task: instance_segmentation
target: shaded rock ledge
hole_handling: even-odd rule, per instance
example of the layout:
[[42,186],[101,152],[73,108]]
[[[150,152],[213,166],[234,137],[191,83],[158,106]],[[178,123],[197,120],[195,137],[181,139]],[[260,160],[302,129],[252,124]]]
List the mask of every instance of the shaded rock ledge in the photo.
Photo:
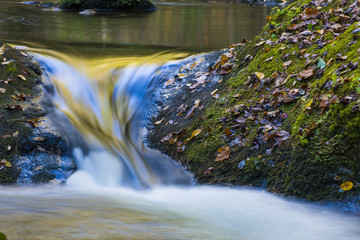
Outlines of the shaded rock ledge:
[[4,43],[0,42],[0,53],[1,57],[0,72],[0,184],[12,184],[16,183],[23,184],[56,182],[60,183],[65,181],[76,168],[75,164],[71,156],[72,150],[67,141],[59,135],[51,125],[47,117],[47,111],[41,101],[45,100],[42,79],[42,72],[38,64],[28,55],[11,47]]

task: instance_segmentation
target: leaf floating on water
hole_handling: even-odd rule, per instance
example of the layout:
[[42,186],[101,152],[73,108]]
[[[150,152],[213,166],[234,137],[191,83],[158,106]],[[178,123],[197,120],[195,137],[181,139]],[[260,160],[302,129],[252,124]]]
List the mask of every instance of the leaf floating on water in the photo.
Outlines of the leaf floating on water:
[[42,137],[36,137],[32,139],[35,141],[44,141],[44,138]]
[[223,161],[229,158],[230,152],[230,148],[229,146],[225,146],[219,149],[218,150],[219,153],[216,158],[215,161]]
[[351,190],[353,187],[353,183],[349,181],[342,183],[340,186],[341,189],[345,191]]
[[6,91],[6,89],[2,88],[0,88],[0,93],[5,93]]
[[192,139],[201,133],[201,130],[199,129],[197,129],[193,131],[191,135],[190,139]]

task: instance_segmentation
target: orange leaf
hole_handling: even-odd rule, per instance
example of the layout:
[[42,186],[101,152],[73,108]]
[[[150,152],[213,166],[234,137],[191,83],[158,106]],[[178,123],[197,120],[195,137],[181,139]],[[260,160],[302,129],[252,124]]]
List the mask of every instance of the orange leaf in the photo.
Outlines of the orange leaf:
[[224,161],[224,160],[229,158],[230,152],[230,148],[229,146],[225,146],[219,149],[218,150],[219,153],[216,158],[215,161]]

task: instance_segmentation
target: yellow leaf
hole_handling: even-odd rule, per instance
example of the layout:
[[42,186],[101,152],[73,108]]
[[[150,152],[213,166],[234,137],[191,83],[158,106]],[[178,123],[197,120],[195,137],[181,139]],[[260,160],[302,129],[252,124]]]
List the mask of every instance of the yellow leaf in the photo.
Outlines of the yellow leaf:
[[32,139],[35,141],[43,141],[45,139],[42,137],[36,137]]
[[215,161],[224,161],[224,160],[229,158],[230,152],[230,148],[229,146],[225,146],[219,149],[218,150],[219,153],[216,158]]
[[6,166],[7,167],[12,167],[11,163],[7,161],[4,159],[0,162],[0,167],[1,165],[1,164]]
[[255,72],[256,76],[261,80],[265,78],[265,77],[264,73],[260,72]]
[[190,139],[194,139],[193,138],[201,133],[201,130],[199,129],[197,129],[193,131],[191,135]]
[[19,78],[25,81],[26,81],[26,78],[22,75],[21,74],[17,76],[19,77]]
[[352,189],[353,185],[353,183],[349,181],[342,183],[340,186],[341,189],[345,191],[349,191],[348,190]]
[[13,137],[17,137],[19,133],[18,131],[17,131],[13,133],[12,136]]

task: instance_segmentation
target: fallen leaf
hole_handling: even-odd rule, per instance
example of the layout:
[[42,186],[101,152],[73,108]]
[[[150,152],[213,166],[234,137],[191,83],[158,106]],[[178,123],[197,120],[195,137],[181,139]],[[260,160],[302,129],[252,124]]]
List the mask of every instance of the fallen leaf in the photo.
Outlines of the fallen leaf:
[[213,167],[210,167],[204,171],[204,175],[210,175],[211,173],[211,169],[212,171]]
[[11,150],[11,146],[9,144],[6,149],[6,151],[10,151]]
[[173,83],[174,81],[173,77],[172,79],[170,79],[164,83],[164,85],[165,87]]
[[35,141],[44,141],[44,138],[42,137],[36,137],[32,139]]
[[306,79],[314,75],[314,72],[312,68],[305,70],[300,72],[299,75],[301,78],[305,78]]
[[2,159],[0,163],[0,169],[2,169],[6,166],[7,167],[12,167],[11,163],[8,161],[4,159]]
[[215,161],[223,161],[229,158],[230,152],[230,148],[229,146],[225,146],[219,149],[218,150],[219,153],[216,158]]
[[225,134],[228,138],[232,133],[229,128],[225,128]]
[[191,135],[190,139],[192,139],[201,133],[201,130],[199,129],[197,129],[193,131]]
[[187,110],[188,106],[189,105],[183,104],[181,105],[177,108],[177,116],[180,116]]
[[4,139],[9,138],[12,136],[10,135],[6,134],[8,135],[4,135],[2,136]]
[[162,123],[164,121],[164,117],[160,120],[155,122],[154,125],[158,125]]
[[18,131],[17,131],[13,133],[12,136],[13,137],[17,137],[19,133]]
[[259,79],[260,80],[264,79],[265,77],[264,73],[260,72],[255,72],[255,74]]
[[39,166],[35,168],[34,171],[38,171],[44,168],[44,166]]
[[289,60],[289,61],[284,62],[282,66],[284,67],[282,68],[287,68],[291,65],[292,61],[293,60]]
[[26,78],[22,75],[21,74],[17,76],[19,77],[19,78],[25,81],[26,81]]
[[16,109],[22,110],[22,107],[19,105],[7,105],[6,108],[7,109],[15,110]]
[[305,9],[302,14],[301,16],[303,20],[307,20],[313,18],[315,18],[319,13],[318,9],[314,8],[313,9],[311,8],[305,8]]
[[341,189],[345,191],[351,190],[353,187],[353,183],[349,181],[342,183],[340,186]]
[[327,66],[326,65],[325,61],[321,58],[320,58],[317,65],[318,68],[323,69]]
[[6,89],[2,88],[0,88],[0,93],[5,93],[6,91]]
[[194,105],[189,111],[186,116],[185,119],[187,118],[191,118],[192,117],[194,112],[199,106],[201,102],[198,98],[196,101],[195,99]]

